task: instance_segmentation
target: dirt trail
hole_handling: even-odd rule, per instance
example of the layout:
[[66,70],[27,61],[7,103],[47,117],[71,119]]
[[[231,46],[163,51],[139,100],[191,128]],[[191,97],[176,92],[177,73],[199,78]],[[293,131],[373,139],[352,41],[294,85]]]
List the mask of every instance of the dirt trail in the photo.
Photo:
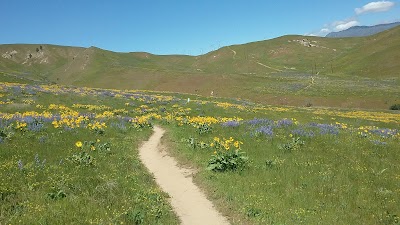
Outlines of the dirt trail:
[[237,55],[236,51],[235,51],[228,46],[228,50],[229,48],[233,53],[233,59],[235,59],[236,53]]
[[282,70],[271,67],[266,65],[259,62],[255,62],[258,64],[262,66],[270,69],[275,70],[279,72],[282,72]]
[[139,151],[140,159],[148,169],[154,176],[158,185],[166,192],[169,194],[171,203],[175,211],[181,220],[181,223],[185,225],[205,225],[220,225],[229,224],[229,222],[221,215],[216,211],[212,204],[192,181],[191,171],[187,169],[183,169],[177,166],[175,159],[170,156],[165,152],[160,144],[161,137],[163,136],[164,132],[162,128],[155,126],[153,136],[140,147]]

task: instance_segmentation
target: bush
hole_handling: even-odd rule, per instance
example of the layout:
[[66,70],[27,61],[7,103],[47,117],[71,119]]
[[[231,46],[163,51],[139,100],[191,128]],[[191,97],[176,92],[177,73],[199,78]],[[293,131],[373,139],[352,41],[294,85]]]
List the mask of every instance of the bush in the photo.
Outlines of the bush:
[[200,134],[204,134],[212,132],[212,127],[210,125],[203,123],[205,124],[201,124],[197,127],[199,135]]
[[79,152],[81,153],[76,153],[72,155],[73,156],[66,159],[76,164],[77,165],[90,166],[94,165],[94,158],[87,153],[85,152]]
[[219,151],[214,154],[210,160],[209,160],[207,169],[210,170],[217,172],[234,171],[239,170],[243,170],[247,164],[248,159],[249,158],[245,156],[245,153],[238,150],[233,150],[235,151]]
[[390,110],[400,110],[400,104],[395,104],[391,106],[390,105]]
[[285,152],[290,152],[299,150],[305,143],[306,142],[302,141],[299,137],[295,138],[291,138],[293,139],[289,142],[279,146],[279,149],[283,150]]
[[207,169],[216,172],[234,171],[238,170],[242,170],[246,167],[248,162],[248,157],[244,155],[246,153],[241,151],[241,144],[243,144],[241,141],[235,140],[231,137],[228,139],[224,139],[226,138],[221,139],[218,137],[214,137],[213,142],[209,146],[215,150],[212,158],[208,161],[208,165]]
[[189,144],[187,145],[194,149],[205,149],[209,148],[209,145],[207,143],[200,141],[199,141],[195,138],[192,137],[188,138],[183,138],[182,137],[181,142]]

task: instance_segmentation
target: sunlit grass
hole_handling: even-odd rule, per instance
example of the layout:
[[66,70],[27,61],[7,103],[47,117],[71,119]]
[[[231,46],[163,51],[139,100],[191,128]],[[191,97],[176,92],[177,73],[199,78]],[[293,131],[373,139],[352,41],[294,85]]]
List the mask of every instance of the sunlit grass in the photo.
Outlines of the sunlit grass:
[[[55,224],[76,223],[174,224],[179,223],[167,201],[168,196],[160,191],[137,157],[138,145],[149,137],[152,125],[156,123],[168,130],[163,141],[180,162],[196,168],[195,180],[215,202],[220,210],[235,224],[320,224],[392,224],[399,220],[400,179],[399,156],[399,114],[393,112],[347,111],[332,109],[319,109],[266,106],[239,100],[222,101],[222,99],[180,94],[140,91],[80,88],[60,86],[23,85],[12,83],[0,83],[0,133],[1,191],[0,223],[22,224],[41,223]],[[217,172],[206,169],[214,155],[239,150],[249,161],[231,171]]]

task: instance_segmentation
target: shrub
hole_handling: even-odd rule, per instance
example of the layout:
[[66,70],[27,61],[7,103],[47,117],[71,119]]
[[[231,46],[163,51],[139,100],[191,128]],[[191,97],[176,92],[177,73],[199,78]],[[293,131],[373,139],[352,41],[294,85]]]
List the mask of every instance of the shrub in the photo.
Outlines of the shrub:
[[248,162],[248,157],[244,155],[246,153],[241,151],[240,145],[243,144],[242,142],[235,140],[231,137],[228,139],[223,138],[222,141],[219,137],[214,137],[213,142],[209,146],[215,150],[212,158],[208,161],[208,165],[207,169],[212,171],[219,172],[231,171],[242,170],[246,167]]
[[198,129],[198,133],[201,135],[202,134],[204,134],[212,132],[212,127],[210,125],[203,123],[205,124],[201,124],[196,128]]
[[283,150],[285,152],[290,152],[299,150],[305,143],[298,137],[296,138],[291,138],[293,139],[289,142],[279,146],[279,149]]
[[391,106],[390,105],[390,110],[400,110],[400,104],[395,104]]
[[75,153],[70,157],[66,159],[74,163],[79,166],[80,165],[86,166],[90,166],[94,165],[94,158],[87,153],[86,152],[82,152],[78,153]]
[[53,186],[50,192],[48,193],[47,194],[48,197],[53,200],[57,200],[65,198],[67,196],[65,192],[61,189],[57,187]]
[[199,141],[195,138],[192,137],[188,138],[183,138],[182,137],[181,142],[189,144],[187,145],[194,149],[205,149],[209,148],[209,145],[206,143],[202,141]]
[[128,221],[132,224],[139,225],[144,223],[144,213],[139,209],[134,209],[136,210],[131,210],[126,213],[126,214]]
[[215,153],[210,160],[209,160],[207,169],[210,170],[217,172],[234,171],[239,170],[243,170],[247,164],[248,159],[249,158],[245,156],[245,153],[240,151],[237,149],[233,151],[221,151],[215,152]]

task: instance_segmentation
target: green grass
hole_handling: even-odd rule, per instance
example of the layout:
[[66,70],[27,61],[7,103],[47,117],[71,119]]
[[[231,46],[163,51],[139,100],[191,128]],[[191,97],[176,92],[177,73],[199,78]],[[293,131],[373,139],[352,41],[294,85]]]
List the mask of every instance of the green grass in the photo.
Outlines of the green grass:
[[[266,106],[236,99],[210,98],[179,93],[80,88],[61,86],[46,86],[0,83],[0,123],[1,139],[0,143],[1,185],[0,223],[47,224],[103,223],[148,224],[178,224],[177,218],[172,212],[165,193],[161,192],[138,159],[137,146],[149,137],[151,124],[156,123],[168,130],[163,142],[180,163],[194,167],[198,172],[193,179],[233,224],[362,224],[396,224],[399,220],[400,179],[399,154],[399,113],[387,111],[358,111],[327,108],[314,108]],[[215,149],[210,145],[215,137],[243,141],[241,149],[249,159],[248,165],[236,171],[214,172],[206,169]],[[289,147],[294,138],[300,138],[305,144],[297,147]],[[224,121],[238,120],[234,126],[223,126]],[[212,129],[208,132],[197,128],[204,124]],[[82,148],[75,145],[78,141],[84,143]],[[251,121],[255,118],[265,119],[260,122]],[[32,127],[35,123],[39,127],[37,132]]]
[[[25,63],[27,53],[35,53],[38,45],[0,45],[0,52],[18,50],[11,60],[0,58],[0,224],[179,224],[168,202],[168,196],[159,189],[138,158],[138,146],[151,135],[151,124],[159,124],[167,130],[163,142],[180,163],[196,168],[195,181],[233,224],[366,224],[399,224],[400,206],[399,130],[400,114],[396,111],[388,111],[389,107],[399,103],[399,65],[396,60],[399,52],[399,27],[370,37],[335,39],[306,37],[320,47],[304,47],[296,41],[306,38],[302,36],[286,36],[270,40],[226,47],[200,56],[159,56],[146,53],[116,53],[95,48],[81,48],[43,45],[44,58],[36,55]],[[213,172],[206,169],[216,149],[210,145],[215,137],[243,141],[241,148],[250,161],[242,171]],[[86,87],[114,88],[118,90],[39,85],[56,83]],[[227,120],[235,120],[244,119],[233,127],[221,125]],[[304,145],[293,147],[293,138],[300,138]],[[255,125],[248,124],[255,118],[269,119]],[[200,131],[198,127],[205,124],[211,132]],[[81,149],[74,144],[79,141],[85,144]],[[290,123],[286,126],[277,126],[283,121]],[[46,56],[49,63],[40,63]],[[148,91],[135,91],[130,89],[145,89]],[[209,97],[212,90],[215,97]]]
[[[97,129],[65,125],[56,129],[50,121],[37,120],[38,124],[43,127],[36,132],[27,126],[19,128],[14,120],[8,120],[3,113],[0,122],[0,130],[1,134],[0,147],[1,170],[0,183],[1,202],[0,211],[0,223],[12,224],[169,224],[179,223],[167,200],[168,196],[155,185],[153,178],[147,171],[139,160],[137,151],[139,144],[150,136],[150,129],[135,129],[126,124],[122,124],[121,119],[113,118],[102,118],[109,126]],[[13,103],[2,106],[1,113],[30,112],[44,112],[35,105],[46,107],[45,111],[53,114],[66,113],[73,117],[70,110],[73,104],[81,104],[86,105],[94,102],[98,105],[108,104],[109,110],[124,106],[125,102],[108,97],[92,96],[82,96],[72,93],[49,93],[43,90],[33,90],[29,86],[15,89],[7,85],[1,91],[2,99],[8,98],[13,99]],[[76,109],[81,113],[99,113],[106,110],[92,109]],[[27,114],[16,120],[22,122],[33,118]],[[81,155],[85,151],[93,161],[85,161]],[[50,104],[69,107],[69,109],[49,108]],[[76,146],[77,141],[84,143],[82,149]],[[33,125],[37,122],[26,122]],[[27,98],[33,102],[27,103]],[[17,83],[14,87],[20,87]]]
[[[399,191],[397,185],[399,181],[398,175],[399,168],[395,162],[399,159],[396,149],[400,146],[395,142],[382,146],[373,145],[367,138],[361,138],[356,134],[347,132],[337,135],[328,135],[302,139],[306,143],[298,150],[286,153],[278,146],[291,141],[290,130],[297,126],[292,126],[279,130],[274,138],[264,137],[254,138],[249,135],[250,128],[244,124],[234,128],[214,127],[213,133],[208,135],[198,135],[191,129],[174,128],[169,135],[170,140],[174,140],[184,137],[194,137],[199,141],[210,142],[213,136],[233,137],[244,142],[241,150],[246,151],[251,161],[250,166],[242,172],[236,172],[216,173],[202,169],[196,176],[197,183],[208,191],[212,198],[224,212],[229,214],[235,224],[249,223],[260,224],[318,224],[322,222],[328,224],[390,224],[390,219],[395,219],[399,212],[398,203]],[[193,149],[182,143],[174,144],[175,154],[183,158],[182,161],[203,169],[213,152],[211,150]]]
[[[147,137],[149,132],[130,132],[122,133],[108,129],[105,135],[95,135],[91,132],[77,131],[70,132],[47,129],[47,132],[42,132],[38,134],[17,134],[12,137],[15,141],[6,142],[2,147],[3,174],[8,177],[2,177],[1,191],[2,195],[2,216],[0,220],[6,223],[29,224],[35,223],[40,224],[112,223],[117,224],[121,223],[132,224],[140,217],[144,224],[161,222],[165,223],[176,223],[176,217],[171,213],[171,209],[166,200],[166,196],[155,186],[152,178],[146,171],[137,158],[136,149],[139,143]],[[67,160],[81,150],[73,145],[77,140],[84,141],[91,141],[96,143],[96,151],[86,150],[94,160],[94,165],[80,164]],[[110,143],[111,148],[110,153],[103,153],[101,147],[106,143]],[[17,166],[17,162],[21,162],[21,170]],[[108,131],[112,135],[107,135]],[[97,138],[101,142],[96,142]]]

